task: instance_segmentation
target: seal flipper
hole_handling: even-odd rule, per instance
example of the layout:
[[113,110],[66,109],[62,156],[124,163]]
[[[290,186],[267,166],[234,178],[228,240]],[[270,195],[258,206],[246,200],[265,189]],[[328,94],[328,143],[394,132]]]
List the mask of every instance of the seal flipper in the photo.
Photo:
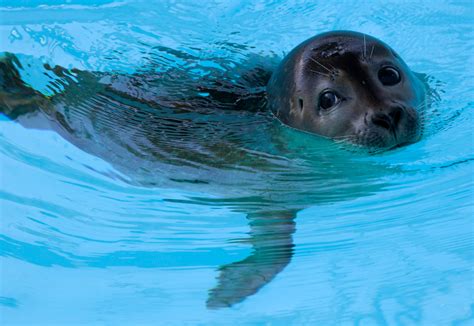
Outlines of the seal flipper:
[[207,307],[213,309],[224,307],[228,307],[242,301],[249,296],[255,293],[268,283],[289,264],[293,254],[293,240],[292,236],[295,231],[295,225],[294,218],[296,215],[296,211],[272,211],[259,214],[249,214],[250,225],[251,229],[250,234],[250,241],[253,247],[253,251],[251,255],[243,260],[219,267],[218,285],[210,291],[207,303]]

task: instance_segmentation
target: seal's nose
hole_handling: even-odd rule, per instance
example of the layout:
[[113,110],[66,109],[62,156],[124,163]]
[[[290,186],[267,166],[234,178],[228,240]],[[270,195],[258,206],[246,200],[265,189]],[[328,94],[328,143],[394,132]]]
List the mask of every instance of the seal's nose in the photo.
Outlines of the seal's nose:
[[385,112],[377,112],[372,115],[371,120],[373,124],[386,129],[391,130],[395,130],[398,126],[403,114],[403,108],[396,106],[398,107],[392,107]]

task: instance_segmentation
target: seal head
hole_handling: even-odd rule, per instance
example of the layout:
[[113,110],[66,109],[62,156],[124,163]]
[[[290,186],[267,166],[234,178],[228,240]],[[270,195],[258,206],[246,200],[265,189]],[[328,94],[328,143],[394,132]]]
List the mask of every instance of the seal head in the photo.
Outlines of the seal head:
[[408,67],[400,57],[387,45],[373,37],[360,33],[345,31],[338,31],[318,35],[300,44],[286,56],[272,76],[267,86],[268,102],[271,110],[280,121],[291,127],[330,138],[342,140],[365,147],[386,149],[417,141],[421,136],[422,129],[421,116],[426,100],[424,84]]

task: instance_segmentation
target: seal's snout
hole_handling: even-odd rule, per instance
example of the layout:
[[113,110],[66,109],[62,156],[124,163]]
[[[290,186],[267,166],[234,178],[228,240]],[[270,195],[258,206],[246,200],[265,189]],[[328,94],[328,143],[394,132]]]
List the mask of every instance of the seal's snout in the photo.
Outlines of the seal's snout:
[[374,125],[381,127],[385,129],[390,130],[394,129],[394,125],[391,118],[386,114],[384,113],[375,113],[377,114],[373,114],[371,120]]
[[399,105],[395,105],[382,110],[366,114],[364,131],[358,133],[358,140],[355,142],[369,147],[390,148],[399,145],[411,143],[419,139],[421,135],[421,127],[418,114],[412,108]]
[[397,107],[392,107],[385,112],[379,112],[372,114],[371,121],[373,125],[395,132],[399,125],[402,118],[404,114],[404,111],[402,107],[396,106]]

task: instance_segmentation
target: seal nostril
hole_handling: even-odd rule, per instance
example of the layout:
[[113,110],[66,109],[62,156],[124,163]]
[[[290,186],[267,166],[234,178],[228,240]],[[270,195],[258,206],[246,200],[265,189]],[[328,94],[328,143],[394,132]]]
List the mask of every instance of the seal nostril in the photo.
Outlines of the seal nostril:
[[377,114],[372,115],[371,119],[372,123],[376,125],[389,130],[392,126],[392,123],[390,117],[385,114],[379,113],[375,113]]
[[403,113],[403,109],[399,107],[396,107],[392,109],[392,110],[389,114],[390,117],[394,126],[397,126],[399,123]]

